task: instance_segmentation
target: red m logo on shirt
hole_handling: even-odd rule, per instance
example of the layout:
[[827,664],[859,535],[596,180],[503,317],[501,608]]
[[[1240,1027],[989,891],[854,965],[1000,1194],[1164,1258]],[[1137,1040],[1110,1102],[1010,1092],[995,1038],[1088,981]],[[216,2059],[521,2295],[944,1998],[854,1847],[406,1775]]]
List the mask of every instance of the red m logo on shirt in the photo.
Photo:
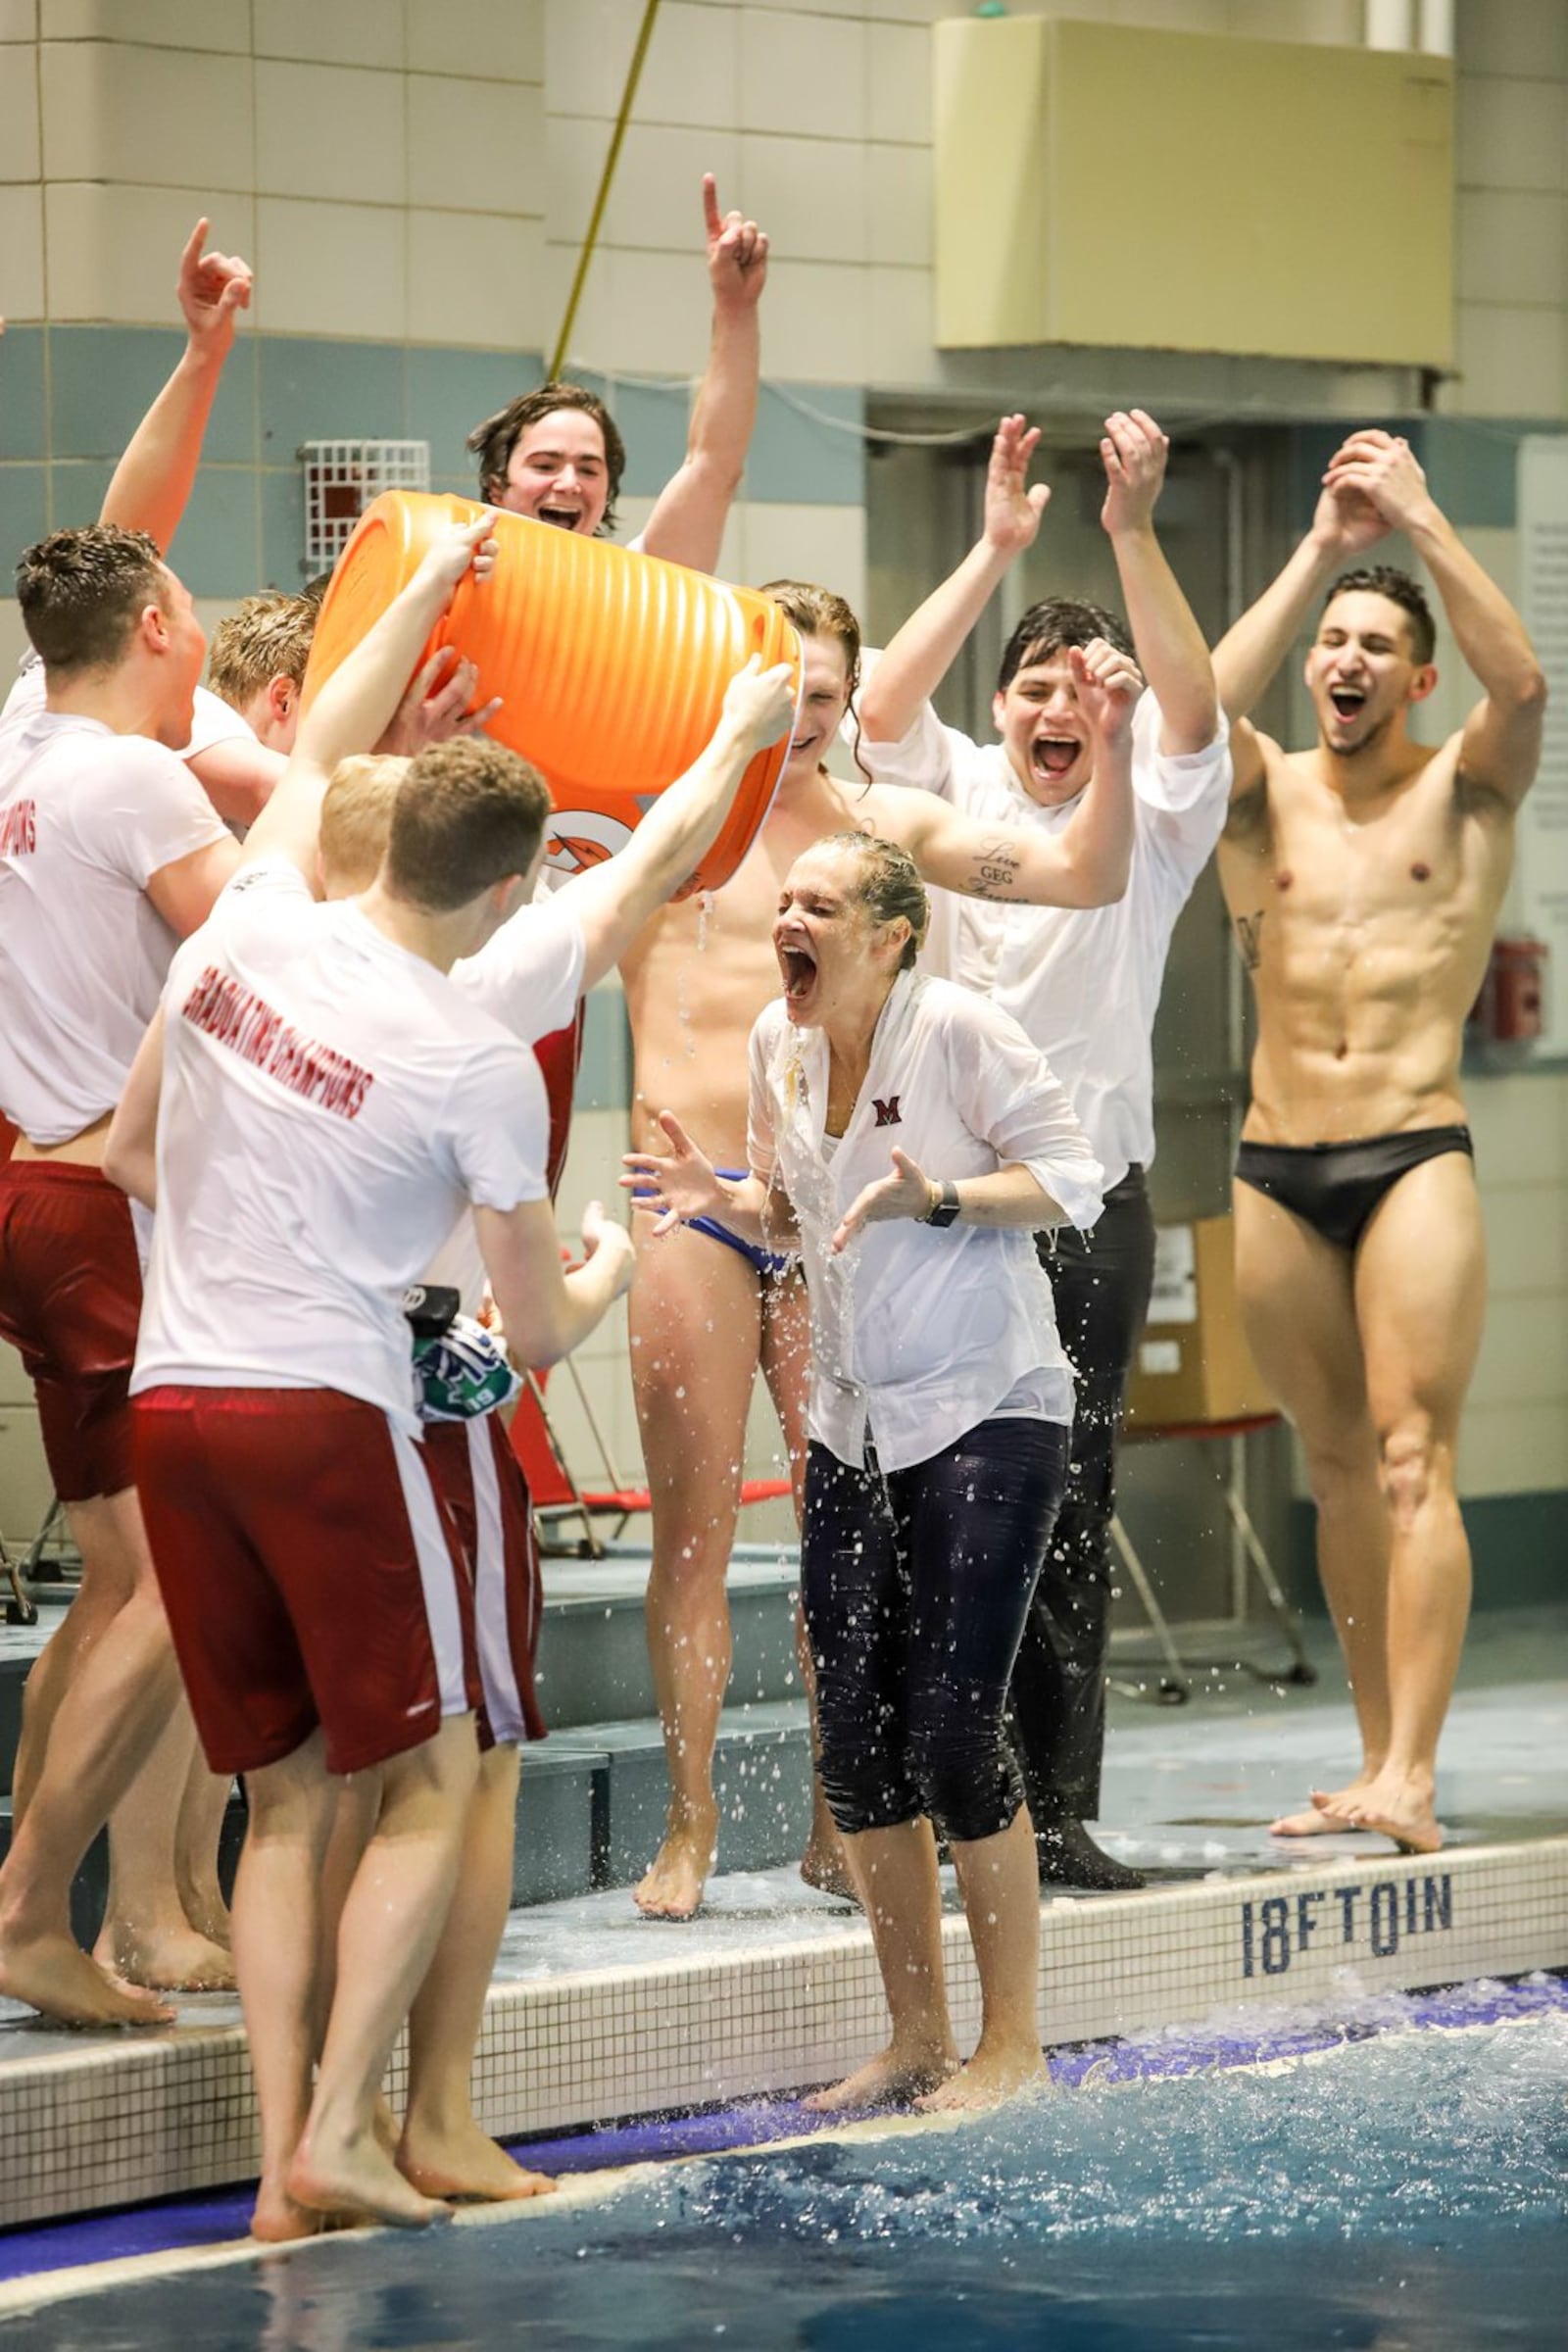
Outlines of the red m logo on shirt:
[[886,1102],[873,1098],[874,1108],[876,1115],[876,1126],[879,1128],[902,1123],[900,1108],[900,1098],[895,1096]]

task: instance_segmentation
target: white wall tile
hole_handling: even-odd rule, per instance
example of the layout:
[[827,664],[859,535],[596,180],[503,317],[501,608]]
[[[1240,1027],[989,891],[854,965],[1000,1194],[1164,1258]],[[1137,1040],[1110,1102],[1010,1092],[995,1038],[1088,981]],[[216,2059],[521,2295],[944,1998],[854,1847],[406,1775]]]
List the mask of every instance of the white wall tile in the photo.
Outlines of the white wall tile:
[[406,56],[410,70],[427,74],[455,73],[543,84],[546,70],[545,0],[510,0],[499,10],[493,0],[406,0]]
[[324,198],[361,204],[400,204],[406,200],[405,83],[402,76],[329,66],[305,65],[267,60],[256,65],[257,188],[261,195]]
[[0,0],[0,43],[31,41],[37,37],[38,24],[36,0]]
[[426,209],[464,209],[495,214],[544,215],[546,196],[544,93],[537,85],[412,74],[407,81],[408,201]]
[[1568,1319],[1568,1193],[1559,1185],[1481,1184],[1481,1198],[1487,1238],[1489,1298],[1560,1294],[1563,1313]]
[[865,587],[865,511],[858,507],[792,505],[748,501],[744,512],[743,538],[746,583],[759,586],[771,579],[798,579],[825,586],[844,596],[858,613],[863,612]]
[[41,1522],[51,1497],[52,1482],[45,1459],[35,1409],[28,1404],[0,1410],[0,1532],[13,1541],[29,1541]]
[[546,0],[545,79],[551,112],[614,116],[631,58],[642,11],[638,0]]
[[[710,302],[706,271],[688,256],[602,249],[596,256],[571,340],[572,357],[583,366],[606,372],[697,375],[705,366],[710,337]],[[547,247],[547,311],[552,336],[562,316],[576,255],[573,247]],[[771,276],[767,300],[772,333]]]
[[1568,79],[1568,12],[1559,0],[1460,0],[1456,10],[1456,57],[1461,69],[1481,73]]
[[537,349],[550,329],[543,299],[545,282],[543,225],[537,219],[413,211],[408,214],[409,333],[416,341]]
[[1568,275],[1568,199],[1557,195],[1505,191],[1461,190],[1457,203],[1457,295],[1461,303],[1474,301],[1561,307]]
[[244,58],[114,44],[45,43],[40,50],[44,170],[47,177],[250,191],[253,178],[251,64]]
[[[608,244],[687,253],[701,274],[706,238],[701,189],[704,171],[713,172],[722,209],[741,208],[740,141],[734,132],[634,123],[623,140],[600,236]],[[545,145],[548,234],[553,242],[575,244],[585,235],[609,145],[610,126],[598,118],[551,115],[547,118]]]
[[[665,0],[658,19],[639,81],[634,111],[637,121],[730,129],[737,120],[740,15],[733,8],[691,5],[688,0]],[[546,81],[550,111],[613,119],[618,109],[643,10],[637,0],[547,0]]]
[[[1458,1483],[1461,1495],[1472,1496],[1539,1492],[1568,1485],[1568,1402],[1522,1402],[1496,1406],[1471,1405],[1462,1424],[1458,1456]],[[1486,1600],[1485,1591],[1477,1591],[1478,1602]]]
[[260,320],[267,330],[400,340],[408,328],[405,215],[393,209],[261,197],[257,204],[256,255]]
[[124,0],[42,0],[40,30],[44,39],[123,39],[131,29],[137,42],[187,49],[248,54],[251,46],[251,0],[134,0],[131,6]]
[[932,152],[929,148],[879,144],[867,148],[868,225],[866,258],[871,264],[931,269],[933,260]]
[[941,360],[934,343],[934,272],[929,270],[902,270],[880,267],[869,270],[869,365],[866,382],[884,388],[937,386],[943,382]]
[[19,53],[0,73],[0,181],[19,183],[38,181],[41,165],[40,109],[36,76],[31,56]]
[[42,188],[0,188],[0,318],[45,318],[45,207],[42,203]]
[[1476,1144],[1478,1177],[1481,1184],[1560,1184],[1568,1172],[1563,1126],[1562,1088],[1555,1079],[1521,1074],[1471,1079],[1466,1088],[1468,1117]]
[[1454,380],[1444,387],[1442,411],[1449,415],[1560,416],[1568,413],[1568,347],[1564,336],[1565,315],[1559,308],[1510,306],[1498,303],[1467,302],[1458,305]]
[[1568,1321],[1560,1295],[1528,1298],[1510,1297],[1489,1298],[1485,1335],[1471,1394],[1476,1405],[1539,1404],[1568,1399]]
[[775,136],[754,133],[741,141],[738,205],[768,230],[773,253],[793,258],[857,263],[867,259],[867,150],[860,141]]
[[1457,87],[1456,174],[1460,187],[1517,190],[1561,191],[1568,187],[1568,83],[1472,75],[1461,76]]
[[766,332],[770,370],[788,378],[853,384],[866,382],[871,366],[867,312],[870,293],[877,273],[860,267],[793,260],[776,254],[770,262],[766,297]]
[[97,319],[163,324],[173,323],[172,276],[175,263],[196,219],[205,213],[214,220],[214,238],[225,251],[256,254],[256,209],[250,196],[210,189],[175,189],[58,182],[44,187],[46,275],[49,316],[62,320]]
[[933,136],[931,113],[932,44],[929,32],[913,26],[877,24],[867,28],[867,73],[868,94],[867,134],[872,140],[930,145]]
[[865,135],[867,113],[867,35],[860,23],[809,17],[798,11],[747,10],[740,16],[740,122],[743,130],[859,140]]
[[404,12],[397,0],[255,0],[255,52],[257,56],[401,70],[405,64]]

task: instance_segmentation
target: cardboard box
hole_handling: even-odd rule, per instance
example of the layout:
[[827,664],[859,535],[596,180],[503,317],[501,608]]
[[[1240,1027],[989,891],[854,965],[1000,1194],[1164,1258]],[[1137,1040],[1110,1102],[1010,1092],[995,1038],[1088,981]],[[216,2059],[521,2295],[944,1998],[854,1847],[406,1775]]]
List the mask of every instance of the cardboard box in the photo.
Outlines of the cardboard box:
[[1135,1353],[1127,1391],[1125,1423],[1134,1432],[1158,1426],[1220,1423],[1277,1411],[1277,1405],[1253,1363],[1242,1327],[1236,1298],[1233,1221],[1228,1215],[1158,1229],[1154,1284],[1147,1325]]

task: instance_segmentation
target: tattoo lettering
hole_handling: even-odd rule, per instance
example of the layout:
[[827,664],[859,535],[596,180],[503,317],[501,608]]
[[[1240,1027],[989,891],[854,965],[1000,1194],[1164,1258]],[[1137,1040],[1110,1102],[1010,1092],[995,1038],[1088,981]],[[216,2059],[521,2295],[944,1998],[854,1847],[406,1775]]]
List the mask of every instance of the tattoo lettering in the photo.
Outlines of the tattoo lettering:
[[1004,899],[1013,897],[1022,858],[1000,842],[987,848],[974,860],[968,894],[983,899]]
[[1238,916],[1235,920],[1235,928],[1241,955],[1247,969],[1255,973],[1260,961],[1261,947],[1260,936],[1266,908],[1251,916]]

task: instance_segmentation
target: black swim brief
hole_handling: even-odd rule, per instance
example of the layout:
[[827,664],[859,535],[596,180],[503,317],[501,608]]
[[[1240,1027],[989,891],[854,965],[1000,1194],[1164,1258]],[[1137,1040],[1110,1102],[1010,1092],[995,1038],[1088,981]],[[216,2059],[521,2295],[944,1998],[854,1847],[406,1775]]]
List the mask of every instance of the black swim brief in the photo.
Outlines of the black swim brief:
[[1391,1189],[1413,1168],[1434,1157],[1457,1152],[1475,1157],[1471,1134],[1466,1125],[1453,1124],[1343,1142],[1291,1147],[1243,1141],[1238,1150],[1236,1177],[1298,1216],[1332,1244],[1353,1253],[1376,1208]]

